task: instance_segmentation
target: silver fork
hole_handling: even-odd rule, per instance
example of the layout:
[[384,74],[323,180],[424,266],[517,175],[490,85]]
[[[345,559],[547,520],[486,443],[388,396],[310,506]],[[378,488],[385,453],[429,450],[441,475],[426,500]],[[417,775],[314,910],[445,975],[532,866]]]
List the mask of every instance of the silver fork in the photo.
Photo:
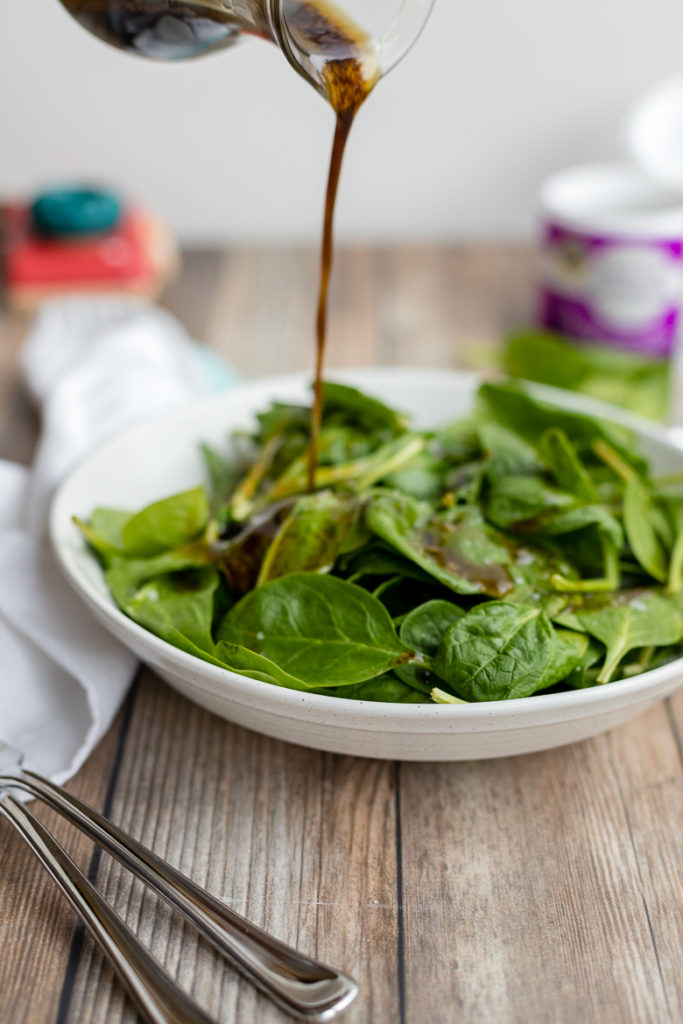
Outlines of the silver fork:
[[45,802],[97,843],[174,907],[244,976],[288,1014],[311,1021],[329,1021],[349,1006],[359,990],[353,980],[335,969],[316,962],[247,921],[78,798],[43,777],[21,767],[21,753],[0,741],[0,813],[11,823],[44,865],[116,970],[144,1017],[152,1024],[216,1024],[176,983],[117,915],[36,816],[7,791],[18,787]]

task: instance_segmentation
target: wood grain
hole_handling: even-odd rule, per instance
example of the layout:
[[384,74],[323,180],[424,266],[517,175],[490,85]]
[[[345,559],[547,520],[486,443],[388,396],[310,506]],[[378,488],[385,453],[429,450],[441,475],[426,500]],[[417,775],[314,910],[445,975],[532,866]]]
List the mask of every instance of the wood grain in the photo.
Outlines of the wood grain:
[[[166,687],[147,676],[139,691],[111,816],[119,823],[237,910],[289,943],[324,960],[343,966],[361,982],[362,996],[346,1018],[351,1022],[397,1018],[396,958],[397,934],[394,771],[391,764],[321,754],[268,739],[224,722],[179,698],[170,699]],[[228,969],[163,906],[116,865],[107,862],[100,873],[100,885],[120,913],[138,930],[158,958],[222,1021],[281,1021],[285,1017]],[[88,942],[77,976],[67,1020],[102,1022],[117,1019],[123,1007],[117,985],[113,992],[110,973]]]
[[[677,1024],[683,1017],[683,877],[683,695],[678,696],[610,734],[567,748],[510,760],[455,764],[401,764],[337,757],[277,742],[229,724],[186,702],[145,670],[128,707],[71,787],[239,911],[298,947],[348,970],[360,981],[361,995],[346,1017],[350,1024],[586,1024]],[[330,366],[384,363],[441,366],[490,364],[502,332],[526,321],[532,300],[532,255],[521,248],[412,246],[341,251],[331,294]],[[1,1024],[134,1024],[137,1015],[64,902],[8,828],[0,826]],[[312,249],[254,249],[190,255],[166,300],[195,336],[207,341],[245,376],[310,368],[317,257]],[[160,902],[105,856],[100,859],[64,825],[56,826],[80,862],[97,874],[98,885],[180,981],[224,1024],[275,1024],[286,1019],[234,973]],[[0,317],[0,452],[22,460],[29,458],[37,423],[19,383],[16,357],[24,325]]]
[[21,379],[19,364],[19,351],[26,329],[26,323],[22,320],[5,314],[0,310],[0,457],[26,463],[30,460],[38,433],[38,418]]
[[[415,1021],[444,1005],[458,1006],[458,1018],[467,1021],[553,1022],[600,1021],[636,1022],[675,1019],[665,1014],[680,982],[672,975],[664,979],[652,933],[653,907],[643,886],[641,859],[646,851],[635,846],[629,817],[633,812],[612,752],[621,735],[600,738],[560,750],[503,761],[462,765],[401,766],[402,826],[404,853],[407,1017]],[[655,715],[666,717],[661,709],[628,728],[640,739]],[[449,961],[444,958],[443,944],[449,948]]]
[[[492,364],[501,337],[508,330],[528,321],[533,297],[532,278],[533,260],[527,248],[459,248],[423,245],[404,248],[359,248],[341,251],[336,262],[330,296],[330,322],[327,363],[329,367],[387,364],[476,367]],[[313,359],[315,302],[318,272],[317,253],[309,249],[277,250],[255,248],[224,255],[216,293],[210,308],[206,340],[246,376],[311,369]]]
[[[40,1024],[55,1021],[73,946],[75,919],[64,899],[38,862],[5,820],[0,820],[0,930],[2,953],[0,960],[0,1020],[5,1024]],[[98,808],[105,808],[107,791],[115,772],[122,718],[121,714],[85,766],[69,784],[71,791]],[[34,808],[82,869],[88,871],[92,865],[92,845],[58,816],[34,804]]]

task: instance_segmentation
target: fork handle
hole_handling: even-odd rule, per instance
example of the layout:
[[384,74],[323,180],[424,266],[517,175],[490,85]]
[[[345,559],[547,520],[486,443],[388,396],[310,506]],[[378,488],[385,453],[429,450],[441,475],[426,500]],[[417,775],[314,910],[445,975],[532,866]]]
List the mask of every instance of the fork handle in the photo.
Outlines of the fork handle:
[[112,964],[145,1019],[152,1024],[215,1024],[171,978],[108,904],[39,820],[24,806],[6,793],[0,800],[0,813],[9,821],[30,847],[72,905],[85,926]]
[[328,1021],[340,1013],[353,1001],[358,991],[356,983],[338,970],[316,962],[259,928],[225,905],[84,802],[41,776],[27,770],[0,774],[0,784],[20,787],[49,804],[147,884],[189,920],[200,933],[241,973],[289,1014],[310,1021]]

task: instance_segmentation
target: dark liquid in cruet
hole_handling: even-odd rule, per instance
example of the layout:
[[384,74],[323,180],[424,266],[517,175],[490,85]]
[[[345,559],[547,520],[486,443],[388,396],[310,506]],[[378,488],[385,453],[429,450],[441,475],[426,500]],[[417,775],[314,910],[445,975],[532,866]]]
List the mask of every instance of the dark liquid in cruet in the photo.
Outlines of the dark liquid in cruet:
[[241,28],[231,12],[212,3],[189,0],[61,0],[62,4],[76,20],[96,36],[117,47],[152,59],[165,60],[185,59],[223,48],[236,41]]
[[[333,221],[342,161],[351,127],[357,112],[377,81],[379,70],[370,37],[327,0],[284,0],[284,8],[291,37],[320,71],[326,95],[337,117],[325,200],[320,277],[316,324],[316,358],[308,475],[308,487],[312,490],[315,486],[323,396],[322,379],[326,345],[328,296],[333,256]],[[215,0],[62,0],[62,4],[85,27],[104,40],[122,49],[160,60],[172,60],[192,57],[228,46],[244,31],[258,34],[258,28],[239,19],[239,2],[223,6]]]

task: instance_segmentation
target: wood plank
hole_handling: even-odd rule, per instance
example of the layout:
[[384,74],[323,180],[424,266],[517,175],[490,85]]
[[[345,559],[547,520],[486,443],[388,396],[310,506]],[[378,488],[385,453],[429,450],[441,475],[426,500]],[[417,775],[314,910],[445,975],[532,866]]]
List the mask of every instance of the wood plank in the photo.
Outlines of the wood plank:
[[495,366],[500,342],[508,331],[529,322],[533,293],[533,259],[528,249],[519,247],[450,247],[424,245],[392,248],[383,251],[383,361],[404,365],[436,366],[490,369]]
[[[315,319],[319,270],[317,249],[307,247],[292,250],[248,249],[226,255],[210,318],[209,341],[244,376],[285,373],[301,370],[312,371],[315,351]],[[378,259],[374,251],[366,247],[340,251],[336,259],[330,295],[328,353],[327,366],[367,365],[378,361],[379,317],[383,296],[378,286]]]
[[[345,1017],[349,1024],[398,1019],[396,967],[397,928],[394,770],[392,764],[326,755],[271,740],[224,722],[180,698],[149,675],[140,688],[112,811],[112,818],[247,917],[298,948],[349,971],[360,981],[363,994]],[[279,1022],[287,1018],[228,968],[161,903],[112,862],[103,860],[99,883],[107,896],[171,972],[221,1021]],[[86,942],[66,1020],[98,1024],[134,1021],[134,1013],[90,942]]]
[[19,352],[27,327],[27,320],[0,312],[0,458],[13,460],[25,464],[30,460],[38,434],[38,415],[22,382],[18,362]]
[[608,749],[624,810],[637,863],[637,879],[647,916],[666,1002],[665,1020],[683,1021],[683,895],[683,763],[681,759],[680,726],[683,722],[683,694],[679,693],[669,702],[659,704],[645,715],[615,731],[608,737]]
[[[6,821],[0,820],[0,862],[2,866],[2,884],[0,888],[0,942],[3,953],[0,959],[0,1018],[7,1024],[50,1024],[54,1021],[71,952],[76,920],[71,909],[31,852]],[[123,717],[121,713],[85,766],[69,783],[70,790],[95,807],[102,809],[112,772],[115,766]],[[93,846],[88,840],[56,815],[35,802],[31,806],[85,871],[91,862]]]
[[[379,364],[490,367],[495,361],[495,352],[505,331],[528,321],[532,296],[533,260],[527,248],[455,247],[427,245],[398,248],[345,247],[336,256],[330,296],[328,367]],[[318,277],[317,252],[314,248],[277,250],[253,248],[225,255],[209,320],[208,340],[245,376],[311,369],[314,349],[314,320]]]
[[[401,822],[405,915],[407,1021],[439,1019],[444,1007],[453,1008],[449,1019],[464,1024],[503,1020],[507,1024],[597,1024],[608,1020],[624,1024],[681,1019],[670,1014],[666,998],[672,979],[665,986],[653,942],[636,853],[611,752],[622,740],[602,737],[566,748],[509,760],[451,765],[402,765],[400,771]],[[630,727],[629,740],[643,741],[650,723],[644,719]]]
[[190,335],[199,341],[203,341],[207,325],[207,314],[220,277],[221,267],[221,255],[218,249],[196,249],[183,254],[181,270],[166,288],[159,302],[181,321]]
[[229,360],[238,372],[246,376],[283,373],[311,368],[313,355],[313,298],[317,277],[317,264],[313,249],[262,249],[245,247],[237,252],[224,254],[218,287],[209,311],[207,339],[212,346]]

